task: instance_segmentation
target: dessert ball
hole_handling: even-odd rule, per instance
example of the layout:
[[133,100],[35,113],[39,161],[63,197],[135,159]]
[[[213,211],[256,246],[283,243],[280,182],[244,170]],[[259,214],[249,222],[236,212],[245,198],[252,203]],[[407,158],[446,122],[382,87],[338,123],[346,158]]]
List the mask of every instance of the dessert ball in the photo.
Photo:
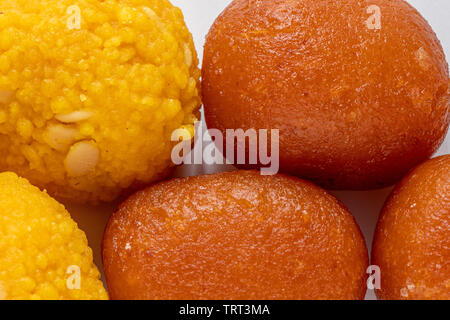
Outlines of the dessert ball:
[[77,299],[108,299],[107,294],[100,279],[100,274],[93,262],[92,250],[89,248],[85,234],[77,226],[63,206],[46,194],[30,184],[27,180],[20,178],[15,173],[0,173],[0,300],[8,299],[15,300],[42,299],[57,300],[66,299],[70,300]]
[[105,232],[103,242],[103,263],[111,299],[353,299],[363,299],[366,290],[365,280],[368,258],[365,244],[357,224],[346,208],[327,192],[308,182],[284,175],[262,176],[256,171],[239,171],[171,180],[154,185],[128,199],[110,219]]
[[308,179],[330,189],[370,189],[394,184],[412,168],[432,155],[444,139],[449,123],[449,77],[448,66],[440,43],[430,26],[416,10],[403,0],[382,1],[343,0],[339,1],[235,0],[216,20],[206,39],[202,73],[203,96],[207,126],[224,131],[228,129],[280,129],[280,167],[282,171]]
[[372,263],[380,266],[381,273],[381,289],[377,291],[377,297],[384,299],[439,299],[450,300],[450,154],[426,162],[412,171],[396,188],[385,205],[379,220],[373,244]]
[[34,184],[46,190],[55,197],[79,201],[110,201],[126,189],[154,181],[168,174],[172,165],[170,157],[172,148],[171,133],[178,128],[184,128],[191,132],[200,103],[198,62],[191,35],[184,23],[181,11],[165,0],[55,1],[2,0],[0,4],[0,154],[0,171],[11,170],[27,178]]

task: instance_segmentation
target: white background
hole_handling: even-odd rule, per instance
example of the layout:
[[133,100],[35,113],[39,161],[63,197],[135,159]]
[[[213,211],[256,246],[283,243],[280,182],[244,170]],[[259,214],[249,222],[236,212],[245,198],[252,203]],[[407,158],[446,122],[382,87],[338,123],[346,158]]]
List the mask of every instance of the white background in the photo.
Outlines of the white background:
[[[201,62],[205,36],[215,19],[232,0],[172,0],[171,2],[182,9],[187,24],[193,35],[198,54]],[[391,188],[381,190],[362,192],[332,192],[346,204],[357,220],[365,237],[370,251],[373,234],[379,212]],[[72,205],[67,205],[68,209],[88,236],[89,242],[94,251],[96,264],[101,268],[101,239],[108,216],[115,210],[118,203],[114,203],[100,207],[91,207]],[[435,31],[443,46],[448,60],[450,56],[450,0],[408,0],[428,21]],[[450,134],[438,153],[439,154],[450,154]],[[191,169],[189,174],[215,171],[215,168],[196,168],[193,173]],[[367,299],[374,299],[374,292],[368,292]],[[190,169],[178,170],[178,175],[185,173]]]

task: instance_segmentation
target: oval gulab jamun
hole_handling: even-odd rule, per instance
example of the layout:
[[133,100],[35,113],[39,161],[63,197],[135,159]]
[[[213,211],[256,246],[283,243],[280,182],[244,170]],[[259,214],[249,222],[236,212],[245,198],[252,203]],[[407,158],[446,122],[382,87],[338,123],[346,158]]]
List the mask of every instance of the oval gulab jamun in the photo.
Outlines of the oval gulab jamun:
[[395,189],[385,205],[379,220],[373,244],[372,257],[372,263],[380,267],[381,275],[381,289],[376,292],[379,298],[392,300],[403,299],[419,300],[428,299],[437,299],[450,300],[450,154],[427,161],[412,171]]
[[284,175],[264,176],[255,171],[237,171],[226,173],[175,179],[151,186],[128,199],[111,218],[105,232],[103,242],[103,261],[110,297],[114,299],[176,299],[187,300],[210,299],[363,299],[366,291],[365,279],[368,256],[364,240],[354,219],[341,203],[325,191],[306,181]]
[[216,20],[206,39],[202,72],[202,91],[206,121],[209,128],[225,129],[278,129],[280,134],[279,149],[281,171],[310,180],[328,189],[349,189],[358,190],[379,188],[397,183],[410,169],[429,158],[443,141],[449,124],[449,77],[448,66],[440,43],[427,21],[410,5],[402,0],[352,0],[330,1],[304,0],[234,0]]

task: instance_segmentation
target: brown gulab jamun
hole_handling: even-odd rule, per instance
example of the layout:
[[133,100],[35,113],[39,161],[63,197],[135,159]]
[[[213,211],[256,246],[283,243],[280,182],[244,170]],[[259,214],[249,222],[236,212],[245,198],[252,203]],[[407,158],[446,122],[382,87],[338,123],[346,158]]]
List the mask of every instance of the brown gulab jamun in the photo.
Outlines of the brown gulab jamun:
[[208,34],[205,45],[202,74],[202,91],[206,121],[209,128],[225,129],[280,129],[280,170],[312,181],[326,188],[359,190],[379,188],[397,183],[409,170],[430,157],[443,141],[449,125],[449,77],[448,66],[440,43],[427,21],[410,5],[402,0],[352,0],[330,1],[304,0],[234,0],[217,19]]
[[395,189],[385,205],[379,220],[374,240],[372,254],[372,263],[380,267],[381,275],[381,289],[376,292],[378,298],[395,300],[400,299],[422,300],[427,299],[435,300],[439,299],[450,300],[450,155],[445,155],[428,161],[414,169]]
[[110,219],[103,238],[103,263],[111,299],[180,299],[184,300],[215,299],[363,299],[366,291],[365,273],[368,263],[368,256],[364,240],[354,218],[339,201],[322,189],[306,181],[284,175],[262,176],[256,171],[238,171],[225,173],[176,179],[153,185],[129,198]]

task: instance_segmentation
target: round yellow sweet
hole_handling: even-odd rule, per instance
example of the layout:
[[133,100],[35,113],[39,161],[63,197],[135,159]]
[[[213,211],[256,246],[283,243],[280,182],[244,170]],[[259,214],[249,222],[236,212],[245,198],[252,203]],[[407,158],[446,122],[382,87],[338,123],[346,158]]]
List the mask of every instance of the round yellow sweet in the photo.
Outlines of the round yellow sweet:
[[0,154],[0,170],[17,172],[55,197],[79,201],[110,201],[126,189],[152,182],[168,174],[172,166],[171,151],[174,143],[170,139],[173,131],[181,127],[192,133],[200,105],[198,60],[191,35],[185,24],[181,10],[166,0],[80,0],[40,1],[18,0],[1,0],[0,5]]
[[93,262],[92,250],[88,246],[86,236],[77,226],[63,206],[46,194],[30,184],[26,179],[19,178],[15,173],[0,173],[0,300],[7,299],[108,299],[107,294],[100,279],[100,274]]

